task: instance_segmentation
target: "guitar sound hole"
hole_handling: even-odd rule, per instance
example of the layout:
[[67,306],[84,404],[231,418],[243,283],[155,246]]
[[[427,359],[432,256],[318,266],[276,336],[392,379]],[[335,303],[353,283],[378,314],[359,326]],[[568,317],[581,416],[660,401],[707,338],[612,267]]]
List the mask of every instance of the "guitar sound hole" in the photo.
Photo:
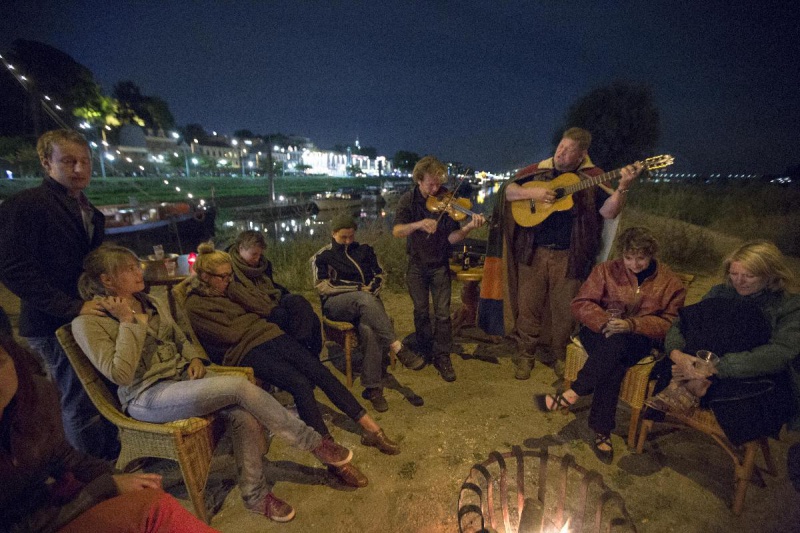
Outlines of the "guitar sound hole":
[[556,196],[556,199],[560,199],[564,197],[565,196],[565,192],[564,188],[556,188],[558,189],[554,189],[553,193],[554,192]]

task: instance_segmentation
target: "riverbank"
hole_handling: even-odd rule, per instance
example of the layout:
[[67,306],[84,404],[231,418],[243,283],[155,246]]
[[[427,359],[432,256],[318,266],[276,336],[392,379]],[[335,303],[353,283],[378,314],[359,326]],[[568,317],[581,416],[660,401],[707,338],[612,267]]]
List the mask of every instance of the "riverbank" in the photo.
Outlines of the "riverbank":
[[[308,456],[274,439],[269,454],[269,475],[277,495],[294,505],[298,516],[289,524],[274,524],[245,511],[233,480],[233,464],[224,442],[218,450],[208,491],[220,504],[211,524],[223,532],[264,531],[309,533],[392,532],[448,533],[457,531],[456,506],[459,488],[473,463],[485,460],[492,450],[509,451],[512,444],[535,450],[545,447],[554,455],[572,454],[580,466],[599,471],[608,486],[622,495],[639,532],[662,533],[793,532],[800,521],[800,498],[786,478],[786,449],[800,436],[783,433],[780,441],[769,441],[779,472],[775,478],[764,474],[765,488],[750,485],[742,517],[734,517],[729,509],[733,491],[733,470],[730,458],[707,438],[690,431],[657,431],[645,454],[635,455],[626,450],[624,442],[630,412],[621,406],[613,439],[616,455],[612,466],[599,463],[590,449],[586,403],[567,416],[540,413],[533,408],[532,394],[549,392],[555,377],[551,369],[537,364],[529,381],[515,381],[510,359],[500,358],[497,364],[452,356],[458,380],[447,384],[430,367],[417,372],[398,367],[393,372],[398,381],[424,398],[425,406],[415,408],[396,390],[388,390],[389,412],[371,413],[403,450],[399,456],[387,456],[362,445],[353,423],[332,409],[326,398],[318,393],[336,439],[354,450],[354,462],[371,479],[368,487],[356,490],[340,486]],[[401,337],[413,329],[410,299],[405,293],[386,292],[383,299]],[[165,471],[168,489],[189,506],[176,468]],[[717,280],[699,275],[690,289],[689,302],[695,301]],[[0,303],[17,323],[18,300],[0,286]],[[471,352],[475,345],[464,341],[465,352]],[[458,286],[454,286],[454,306],[458,304]],[[306,295],[313,304],[319,301],[312,293]],[[357,381],[353,389],[357,396],[361,389]]]

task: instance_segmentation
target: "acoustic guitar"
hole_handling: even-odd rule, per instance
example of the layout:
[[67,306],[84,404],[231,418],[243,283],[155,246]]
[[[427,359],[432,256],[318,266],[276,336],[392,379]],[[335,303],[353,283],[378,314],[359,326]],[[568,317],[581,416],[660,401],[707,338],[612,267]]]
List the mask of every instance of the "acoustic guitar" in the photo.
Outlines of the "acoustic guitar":
[[[556,199],[552,204],[531,200],[517,200],[511,202],[512,216],[517,224],[524,227],[532,227],[538,225],[554,212],[570,210],[574,204],[572,195],[577,192],[599,184],[619,178],[621,174],[621,169],[616,169],[591,178],[581,179],[576,173],[565,173],[550,181],[530,181],[520,186],[524,188],[544,188],[552,190],[556,195]],[[674,158],[669,155],[652,156],[641,162],[644,170],[656,170],[664,168],[673,164]]]

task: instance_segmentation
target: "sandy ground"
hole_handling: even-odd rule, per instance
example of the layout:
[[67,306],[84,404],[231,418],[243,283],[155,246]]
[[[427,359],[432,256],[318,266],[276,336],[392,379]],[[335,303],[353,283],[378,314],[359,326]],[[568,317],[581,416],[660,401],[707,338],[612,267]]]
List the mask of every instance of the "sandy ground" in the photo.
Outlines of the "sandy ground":
[[[292,449],[276,439],[270,448],[268,469],[276,494],[296,507],[297,517],[289,524],[276,524],[245,511],[235,484],[228,446],[224,443],[219,447],[209,488],[209,504],[218,508],[211,525],[225,532],[261,531],[306,532],[458,532],[457,503],[459,488],[474,463],[484,461],[492,450],[508,452],[513,444],[532,451],[545,447],[553,455],[573,454],[580,466],[598,471],[610,488],[621,494],[639,532],[800,532],[800,497],[786,478],[786,450],[800,436],[784,433],[779,441],[769,441],[779,470],[776,477],[764,475],[765,487],[750,484],[742,517],[734,517],[730,511],[733,488],[733,468],[729,457],[708,438],[690,431],[657,430],[642,456],[630,453],[625,447],[629,411],[621,405],[613,438],[616,455],[612,466],[603,465],[594,457],[589,444],[592,435],[586,426],[587,403],[568,415],[539,413],[533,406],[532,395],[551,391],[555,376],[550,368],[537,364],[530,381],[515,381],[511,359],[501,357],[497,364],[454,356],[453,361],[458,378],[455,383],[445,383],[431,367],[415,372],[398,367],[393,372],[398,381],[424,398],[425,406],[413,407],[397,390],[387,390],[390,409],[385,413],[370,413],[403,448],[401,455],[387,456],[361,445],[355,424],[333,410],[327,409],[334,438],[354,450],[354,463],[371,479],[368,487],[356,490],[338,485],[309,454]],[[400,337],[412,331],[411,306],[407,294],[387,294],[384,298]],[[16,319],[18,304],[13,296],[0,286],[0,304]],[[698,278],[691,288],[689,301],[696,301],[714,281],[708,278]],[[189,505],[178,481],[169,490]],[[180,478],[175,469],[167,472],[167,484]],[[466,352],[472,352],[474,344],[462,343]],[[454,286],[454,307],[457,303],[458,287]],[[360,394],[361,386],[356,382],[353,393]],[[323,395],[317,395],[322,404],[329,405]]]

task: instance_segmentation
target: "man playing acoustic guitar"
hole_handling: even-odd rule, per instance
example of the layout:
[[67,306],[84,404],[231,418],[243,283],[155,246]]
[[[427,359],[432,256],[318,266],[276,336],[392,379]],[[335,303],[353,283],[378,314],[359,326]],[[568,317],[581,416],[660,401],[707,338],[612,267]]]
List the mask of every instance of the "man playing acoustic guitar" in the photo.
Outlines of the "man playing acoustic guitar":
[[[504,344],[497,346],[501,350],[515,350],[515,375],[516,379],[528,379],[536,357],[545,364],[553,364],[560,375],[556,361],[564,361],[566,347],[574,325],[570,310],[570,303],[591,270],[600,245],[603,219],[614,219],[623,209],[625,194],[642,169],[641,162],[629,165],[617,171],[620,180],[616,191],[609,195],[603,188],[589,187],[563,198],[561,189],[530,185],[530,182],[548,182],[560,178],[586,180],[604,173],[592,163],[588,155],[591,138],[589,131],[579,128],[569,128],[563,135],[553,157],[521,169],[505,189],[505,200],[526,206],[528,212],[535,215],[537,210],[546,214],[544,220],[532,222],[533,227],[524,227],[520,221],[503,221],[509,250],[509,291],[514,321],[514,327]],[[552,210],[548,210],[563,202],[574,202]]]

